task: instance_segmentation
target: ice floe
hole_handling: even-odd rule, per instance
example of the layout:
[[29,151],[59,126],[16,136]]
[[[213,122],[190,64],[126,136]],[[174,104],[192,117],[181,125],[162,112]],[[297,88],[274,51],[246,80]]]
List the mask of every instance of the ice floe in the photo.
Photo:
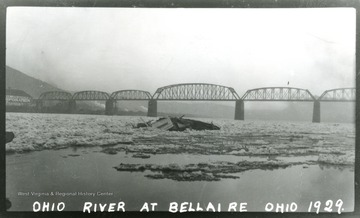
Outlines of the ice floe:
[[116,154],[120,151],[124,151],[136,156],[140,154],[144,157],[149,155],[166,154],[221,155],[244,156],[269,155],[286,156],[318,155],[318,161],[322,163],[335,164],[353,164],[355,148],[355,124],[335,124],[323,123],[317,124],[302,122],[272,122],[250,121],[240,121],[220,119],[198,119],[207,122],[212,122],[220,127],[220,130],[209,130],[201,131],[187,130],[183,132],[172,132],[149,128],[133,129],[131,125],[142,120],[146,122],[157,118],[143,117],[113,116],[86,115],[6,113],[6,131],[12,131],[15,135],[14,141],[6,144],[7,153],[34,151],[38,151],[46,149],[59,149],[69,147],[90,147],[99,146],[103,148],[102,152],[108,154]]

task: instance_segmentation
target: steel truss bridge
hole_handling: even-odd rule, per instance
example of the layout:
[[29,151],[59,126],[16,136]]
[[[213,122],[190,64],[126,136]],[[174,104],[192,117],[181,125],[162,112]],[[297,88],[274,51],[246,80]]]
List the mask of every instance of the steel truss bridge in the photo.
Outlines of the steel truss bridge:
[[265,88],[260,88],[248,90],[243,96],[241,99],[245,101],[314,101],[317,99],[307,90],[298,88],[288,87],[263,87]]
[[99,91],[94,91],[90,90],[92,91],[85,91],[77,92],[72,96],[72,100],[84,100],[101,101],[105,101],[109,99],[110,97],[108,93]]
[[99,101],[112,99],[115,100],[150,100],[152,97],[150,93],[145,91],[137,90],[123,90],[117,91],[113,93],[110,95],[106,92],[90,90],[91,91],[82,91],[74,93],[74,95],[68,92],[59,91],[55,91],[45,92],[40,95],[39,100],[47,101],[48,100],[90,100]]
[[52,91],[48,92],[45,92],[40,95],[39,99],[42,100],[71,100],[72,98],[72,94],[67,92],[57,91]]
[[338,89],[335,89],[327,90],[319,97],[319,101],[330,102],[355,102],[356,100],[356,89],[354,88],[342,88]]
[[146,91],[138,90],[121,90],[115,92],[110,95],[110,98],[116,100],[150,100],[152,97],[150,93]]
[[93,91],[95,90],[75,92],[72,96],[70,92],[55,91],[42,93],[37,101],[40,102],[56,100],[65,101],[69,101],[69,106],[73,112],[76,107],[76,101],[106,101],[106,107],[105,111],[107,115],[112,115],[117,101],[135,101],[144,100],[148,101],[148,116],[157,116],[157,101],[235,101],[235,120],[244,120],[244,102],[249,101],[287,101],[310,102],[314,102],[313,122],[320,122],[320,102],[356,102],[356,88],[345,88],[333,89],[324,91],[320,97],[316,98],[309,90],[305,89],[290,87],[265,87],[247,90],[241,98],[234,89],[235,88],[220,85],[203,83],[185,83],[166,86],[158,88],[152,96],[148,91],[136,90],[124,90],[116,91],[110,94],[100,91]]
[[233,88],[219,85],[202,83],[186,83],[182,84],[177,84],[158,88],[153,96],[153,99],[160,100],[167,100],[188,101],[230,101],[239,100],[240,98]]

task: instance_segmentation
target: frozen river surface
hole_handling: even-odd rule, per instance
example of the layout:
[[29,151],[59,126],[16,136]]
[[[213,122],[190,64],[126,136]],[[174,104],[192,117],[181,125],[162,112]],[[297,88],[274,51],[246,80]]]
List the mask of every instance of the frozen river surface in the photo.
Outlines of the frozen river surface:
[[355,124],[242,121],[211,119],[199,119],[203,121],[210,121],[219,126],[222,130],[210,131],[198,131],[170,132],[147,128],[135,129],[130,125],[155,118],[141,117],[47,114],[6,113],[6,130],[15,132],[16,138],[6,145],[6,194],[12,203],[11,211],[31,211],[35,201],[44,202],[65,202],[67,211],[81,211],[85,202],[102,203],[125,202],[127,211],[139,211],[144,202],[156,202],[159,211],[168,211],[170,202],[185,202],[200,203],[205,209],[210,201],[216,206],[221,203],[221,210],[226,212],[229,202],[247,202],[247,211],[264,211],[266,203],[296,203],[298,207],[297,211],[307,211],[311,201],[321,201],[322,205],[328,200],[336,201],[340,199],[344,202],[342,212],[354,210],[354,168]]

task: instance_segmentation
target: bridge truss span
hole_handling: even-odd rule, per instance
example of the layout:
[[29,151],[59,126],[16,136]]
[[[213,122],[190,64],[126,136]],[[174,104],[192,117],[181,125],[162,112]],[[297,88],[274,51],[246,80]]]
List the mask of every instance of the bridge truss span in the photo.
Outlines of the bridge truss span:
[[45,92],[40,95],[39,99],[42,100],[71,100],[72,98],[72,94],[67,92],[59,91],[48,91],[50,92]]
[[103,100],[105,101],[109,99],[110,97],[108,93],[100,91],[95,91],[92,90],[88,91],[83,91],[77,92],[73,95],[72,100],[84,100],[93,101],[91,100],[98,101]]
[[191,101],[232,101],[239,100],[240,98],[233,88],[219,85],[203,83],[185,83],[183,84],[176,84],[158,88],[154,95],[153,94],[153,99],[158,100],[170,100]]
[[314,96],[306,89],[295,88],[293,87],[263,87],[265,88],[260,88],[248,90],[243,96],[241,99],[245,101],[314,101],[316,100]]
[[122,90],[114,92],[110,95],[110,99],[117,100],[150,100],[152,97],[150,93],[146,91],[138,90]]
[[356,89],[354,88],[340,88],[338,89],[333,89],[324,91],[324,93],[319,97],[319,101],[330,102],[355,102],[356,100]]

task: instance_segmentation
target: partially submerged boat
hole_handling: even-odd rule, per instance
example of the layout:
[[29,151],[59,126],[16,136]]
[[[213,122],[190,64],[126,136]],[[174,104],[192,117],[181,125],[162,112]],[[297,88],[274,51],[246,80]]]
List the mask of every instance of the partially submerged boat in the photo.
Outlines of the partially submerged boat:
[[220,130],[220,127],[217,126],[212,123],[208,123],[196,120],[190,119],[186,119],[182,117],[164,117],[152,122],[150,121],[148,122],[138,123],[136,127],[138,128],[143,127],[149,127],[170,131],[183,131],[187,129],[196,130]]

